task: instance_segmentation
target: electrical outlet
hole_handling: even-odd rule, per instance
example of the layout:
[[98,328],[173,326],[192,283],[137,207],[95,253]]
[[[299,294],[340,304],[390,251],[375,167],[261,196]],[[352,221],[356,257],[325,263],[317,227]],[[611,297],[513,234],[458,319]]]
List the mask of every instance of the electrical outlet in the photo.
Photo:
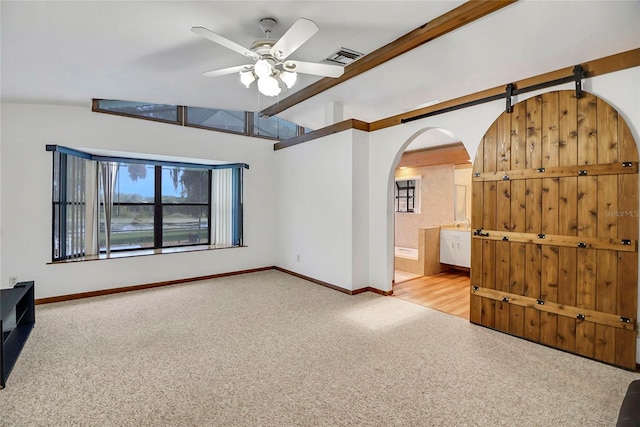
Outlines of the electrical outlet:
[[9,282],[10,286],[12,286],[16,285],[18,281],[18,277],[16,276],[9,276]]

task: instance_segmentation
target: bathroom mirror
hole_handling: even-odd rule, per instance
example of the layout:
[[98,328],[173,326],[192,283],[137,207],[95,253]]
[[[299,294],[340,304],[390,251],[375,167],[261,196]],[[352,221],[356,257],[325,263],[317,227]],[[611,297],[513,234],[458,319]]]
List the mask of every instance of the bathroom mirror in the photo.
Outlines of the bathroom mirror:
[[466,210],[466,185],[454,185],[454,221],[465,221],[467,217]]

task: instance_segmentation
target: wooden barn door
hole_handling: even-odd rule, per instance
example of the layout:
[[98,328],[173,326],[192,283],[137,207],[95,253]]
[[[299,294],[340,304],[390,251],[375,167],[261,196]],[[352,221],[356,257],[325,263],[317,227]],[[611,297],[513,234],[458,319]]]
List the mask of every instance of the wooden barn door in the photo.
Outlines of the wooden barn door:
[[473,170],[472,219],[471,322],[492,328],[530,340],[629,369],[635,369],[638,265],[637,245],[638,233],[638,154],[634,140],[622,116],[604,101],[584,91],[579,99],[575,91],[555,91],[515,104],[512,113],[503,113],[490,127],[478,148]]

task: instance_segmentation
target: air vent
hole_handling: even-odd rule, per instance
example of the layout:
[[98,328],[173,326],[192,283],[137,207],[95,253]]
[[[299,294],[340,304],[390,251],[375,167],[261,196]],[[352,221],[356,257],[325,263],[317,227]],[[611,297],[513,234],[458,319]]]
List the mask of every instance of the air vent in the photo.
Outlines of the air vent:
[[351,63],[364,56],[364,54],[353,50],[342,47],[336,52],[328,56],[328,57],[321,61],[322,62],[341,65],[345,66]]

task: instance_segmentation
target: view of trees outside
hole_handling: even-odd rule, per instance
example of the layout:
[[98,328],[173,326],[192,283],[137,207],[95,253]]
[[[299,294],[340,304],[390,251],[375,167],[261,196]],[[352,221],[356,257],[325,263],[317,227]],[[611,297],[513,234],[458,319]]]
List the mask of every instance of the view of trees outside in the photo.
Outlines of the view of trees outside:
[[[163,247],[198,244],[205,244],[209,242],[208,228],[209,222],[209,170],[191,169],[180,167],[162,166],[161,191],[161,200],[157,201],[161,206],[162,213]],[[120,163],[115,189],[111,231],[111,250],[118,250],[154,247],[155,173],[156,166],[147,164],[129,163]],[[101,206],[99,235],[101,251],[105,249],[105,230],[103,206]]]

